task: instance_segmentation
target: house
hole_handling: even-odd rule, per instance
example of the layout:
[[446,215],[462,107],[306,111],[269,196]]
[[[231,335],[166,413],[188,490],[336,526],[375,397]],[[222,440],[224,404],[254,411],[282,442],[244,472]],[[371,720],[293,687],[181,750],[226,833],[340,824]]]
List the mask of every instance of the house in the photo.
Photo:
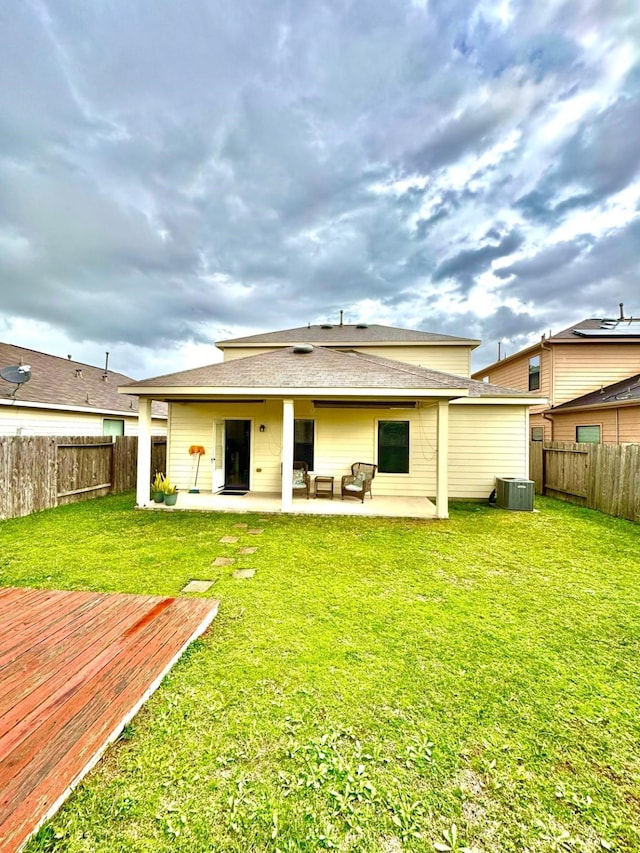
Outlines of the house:
[[552,421],[554,440],[617,444],[628,443],[640,443],[640,373],[618,382],[608,385],[547,410],[546,417]]
[[[6,343],[0,343],[0,435],[136,435],[138,430],[138,398],[134,396],[123,396],[117,392],[118,386],[131,381],[129,376],[106,369],[92,366]],[[154,435],[166,435],[167,409],[165,403],[156,403],[153,407],[150,429]],[[20,379],[30,377],[21,384],[3,378],[2,374],[16,378],[21,373]]]
[[[340,479],[357,460],[378,465],[373,497],[404,497],[426,506],[434,498],[433,516],[447,518],[449,497],[488,498],[497,476],[524,477],[528,475],[528,408],[545,401],[538,395],[469,379],[471,351],[480,343],[476,340],[375,325],[337,325],[323,324],[218,342],[224,356],[223,362],[124,385],[120,392],[139,396],[140,448],[149,439],[151,402],[160,400],[169,404],[167,475],[183,492],[193,484],[194,464],[188,448],[199,444],[207,450],[197,487],[211,496],[229,490],[259,494],[278,494],[280,510],[292,511],[292,468],[294,459],[307,461],[312,475],[334,477],[334,492],[340,497]],[[148,453],[138,454],[137,504],[150,506]],[[181,494],[178,504],[186,505],[186,495]]]
[[[607,417],[598,421],[591,402],[585,405],[577,400],[612,384],[630,382],[629,377],[640,372],[640,319],[624,318],[622,308],[617,319],[586,319],[556,334],[541,338],[539,342],[473,373],[472,378],[537,393],[548,399],[550,406],[540,405],[532,408],[530,415],[530,440],[611,441],[629,441],[623,435],[638,434],[640,428],[636,420],[640,410],[632,405],[617,408],[624,411],[617,428],[610,428],[616,406],[606,405]],[[571,407],[571,418],[567,416]]]

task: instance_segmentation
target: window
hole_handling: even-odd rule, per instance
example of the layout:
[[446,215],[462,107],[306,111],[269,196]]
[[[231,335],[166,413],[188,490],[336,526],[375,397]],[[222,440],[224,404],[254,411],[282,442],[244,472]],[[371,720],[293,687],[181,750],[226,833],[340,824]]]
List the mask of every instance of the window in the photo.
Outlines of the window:
[[528,390],[532,391],[540,389],[540,354],[529,358],[529,373]]
[[310,471],[314,471],[314,445],[315,421],[308,419],[294,419],[294,461],[302,461],[306,462]]
[[120,436],[124,435],[124,419],[111,419],[105,418],[103,421],[103,435],[112,436]]
[[378,470],[382,473],[409,473],[409,421],[378,421]]
[[596,443],[600,443],[601,439],[601,430],[600,425],[589,425],[585,426],[576,426],[576,442]]
[[531,441],[544,441],[544,427],[540,426],[531,427]]

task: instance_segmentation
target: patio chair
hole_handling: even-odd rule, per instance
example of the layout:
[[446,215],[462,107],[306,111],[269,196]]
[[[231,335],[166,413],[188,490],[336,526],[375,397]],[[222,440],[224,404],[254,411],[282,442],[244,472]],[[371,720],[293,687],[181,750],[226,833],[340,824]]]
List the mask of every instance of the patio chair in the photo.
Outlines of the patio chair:
[[310,496],[310,485],[311,479],[308,473],[308,466],[306,462],[302,461],[293,461],[293,489],[294,493],[297,491],[306,490],[306,496],[308,500]]
[[360,498],[362,503],[364,502],[364,496],[368,492],[372,500],[371,484],[377,470],[377,465],[370,463],[356,462],[351,467],[352,474],[342,476],[341,483],[341,488],[342,500],[346,497],[351,497]]

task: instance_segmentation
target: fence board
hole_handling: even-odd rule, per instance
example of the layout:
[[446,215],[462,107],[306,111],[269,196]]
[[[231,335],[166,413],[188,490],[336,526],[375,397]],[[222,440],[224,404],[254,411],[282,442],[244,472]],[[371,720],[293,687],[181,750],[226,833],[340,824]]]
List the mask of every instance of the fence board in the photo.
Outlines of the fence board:
[[[135,487],[137,466],[137,436],[118,436],[114,444],[105,436],[0,436],[0,519],[19,517],[66,503],[89,499],[106,494],[127,491]],[[154,437],[152,444],[152,471],[166,469],[166,438]]]
[[530,479],[536,479],[544,471],[542,490],[537,492],[595,509],[607,514],[635,521],[640,521],[640,445],[634,444],[616,445],[557,442],[544,443],[541,451],[537,446],[541,442],[532,442],[530,449]]

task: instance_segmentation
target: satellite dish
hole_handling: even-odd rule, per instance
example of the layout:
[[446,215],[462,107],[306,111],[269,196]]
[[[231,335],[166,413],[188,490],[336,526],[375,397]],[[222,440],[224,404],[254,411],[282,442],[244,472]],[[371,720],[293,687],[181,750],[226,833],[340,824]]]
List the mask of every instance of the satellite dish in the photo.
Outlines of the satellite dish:
[[31,379],[31,369],[29,365],[20,365],[18,366],[9,366],[0,370],[0,378],[17,386],[6,396],[15,397],[19,387]]

